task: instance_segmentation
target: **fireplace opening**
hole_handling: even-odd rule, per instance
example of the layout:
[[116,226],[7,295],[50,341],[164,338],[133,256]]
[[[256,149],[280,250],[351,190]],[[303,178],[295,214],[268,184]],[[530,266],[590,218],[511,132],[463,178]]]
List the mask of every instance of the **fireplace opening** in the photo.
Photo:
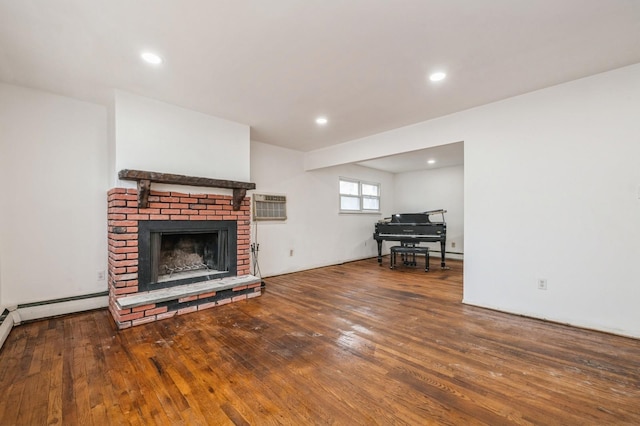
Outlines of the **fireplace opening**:
[[176,233],[151,233],[151,258],[157,266],[152,265],[152,281],[162,282],[211,274],[221,274],[228,271],[225,239],[229,238],[224,231],[193,234]]
[[236,275],[236,232],[237,226],[235,221],[149,221],[139,223],[139,287],[145,291]]

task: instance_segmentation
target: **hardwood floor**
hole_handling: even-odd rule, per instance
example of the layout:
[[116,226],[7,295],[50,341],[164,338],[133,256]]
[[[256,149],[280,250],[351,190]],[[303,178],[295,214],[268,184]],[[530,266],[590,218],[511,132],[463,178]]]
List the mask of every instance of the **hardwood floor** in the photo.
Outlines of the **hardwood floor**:
[[0,353],[0,425],[205,424],[267,425],[276,424],[420,424],[499,424],[582,425],[640,424],[640,341],[563,326],[462,305],[462,262],[450,261],[451,271],[441,271],[433,258],[430,272],[408,268],[388,269],[388,257],[380,268],[373,259],[269,278],[262,297],[117,332],[106,309],[31,323],[14,328]]

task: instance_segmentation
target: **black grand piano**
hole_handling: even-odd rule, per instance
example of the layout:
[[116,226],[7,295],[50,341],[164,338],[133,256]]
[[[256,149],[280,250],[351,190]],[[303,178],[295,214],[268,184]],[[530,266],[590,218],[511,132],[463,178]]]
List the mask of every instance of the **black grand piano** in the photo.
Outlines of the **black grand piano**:
[[[434,210],[421,213],[412,213],[394,214],[389,218],[383,219],[375,224],[375,231],[372,237],[377,241],[378,249],[378,263],[382,264],[382,241],[395,241],[399,242],[403,245],[415,245],[421,242],[440,242],[441,248],[441,267],[446,269],[445,260],[446,236],[446,224],[444,218],[444,214],[447,210]],[[431,221],[430,215],[441,215],[441,221]]]

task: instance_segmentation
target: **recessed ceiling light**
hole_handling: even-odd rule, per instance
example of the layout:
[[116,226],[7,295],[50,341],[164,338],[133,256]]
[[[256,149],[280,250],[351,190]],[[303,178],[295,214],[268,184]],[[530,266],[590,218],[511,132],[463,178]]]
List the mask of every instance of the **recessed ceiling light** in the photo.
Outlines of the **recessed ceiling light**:
[[435,82],[440,81],[446,78],[446,73],[442,72],[435,72],[430,75],[429,78],[432,82]]
[[435,164],[436,162],[436,160],[432,159],[431,159],[426,162],[429,164]]
[[315,120],[318,125],[324,125],[328,123],[328,121],[326,117],[319,117]]
[[154,53],[150,52],[144,52],[141,54],[141,58],[146,62],[150,64],[157,65],[162,63],[163,62],[162,58],[158,55]]

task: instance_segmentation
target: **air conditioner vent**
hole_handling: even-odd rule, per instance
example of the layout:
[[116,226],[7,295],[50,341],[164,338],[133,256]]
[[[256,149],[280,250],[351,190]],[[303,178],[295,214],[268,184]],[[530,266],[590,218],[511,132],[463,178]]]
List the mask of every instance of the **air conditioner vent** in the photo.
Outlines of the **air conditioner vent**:
[[286,196],[281,195],[253,194],[253,220],[286,220]]

